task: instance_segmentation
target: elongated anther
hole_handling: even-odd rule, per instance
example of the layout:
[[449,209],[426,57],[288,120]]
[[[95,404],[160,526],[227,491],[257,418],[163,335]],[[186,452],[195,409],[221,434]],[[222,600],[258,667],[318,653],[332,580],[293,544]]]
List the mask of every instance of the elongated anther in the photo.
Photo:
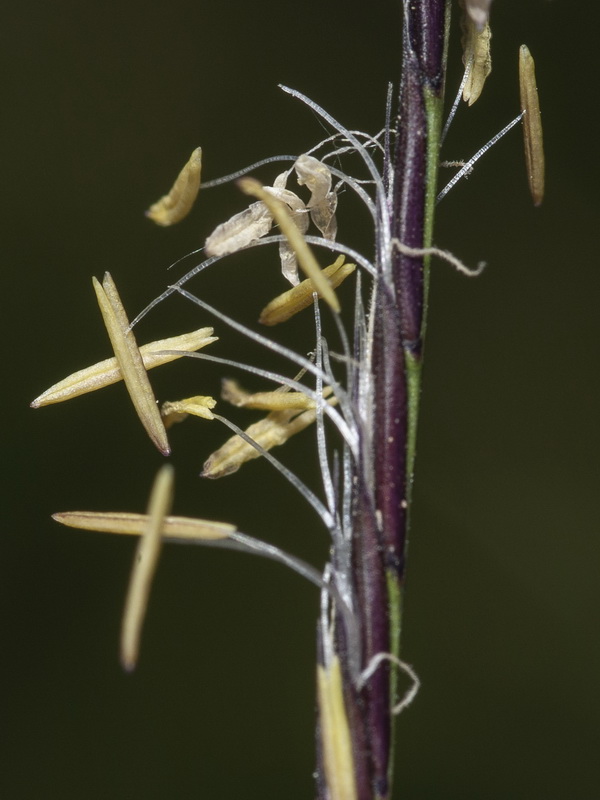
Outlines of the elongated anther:
[[192,153],[188,161],[179,174],[169,193],[153,204],[145,215],[160,226],[169,226],[178,222],[185,218],[190,211],[200,190],[202,158],[202,150],[199,146]]
[[329,666],[317,666],[318,705],[323,764],[328,795],[333,800],[356,800],[357,796],[352,747],[352,741],[347,713],[345,708],[341,668],[338,656],[334,656]]
[[124,669],[130,671],[134,670],[138,659],[142,627],[147,608],[150,591],[161,549],[165,518],[171,507],[173,496],[174,469],[168,464],[162,467],[156,477],[149,502],[147,520],[144,533],[137,547],[123,614],[121,637],[121,662]]
[[523,120],[524,144],[527,173],[530,191],[535,206],[539,206],[543,201],[545,186],[545,163],[542,125],[538,91],[536,86],[535,67],[534,59],[526,45],[521,45],[519,53],[519,76],[521,109],[524,113]]
[[[288,320],[293,316],[311,305],[313,301],[314,285],[312,280],[308,278],[289,290],[275,297],[262,311],[259,317],[259,322],[264,325],[273,326]],[[333,289],[337,288],[356,268],[354,264],[344,264],[344,256],[340,256],[335,262],[322,270],[322,274],[327,280]]]
[[[64,401],[121,381],[123,377],[117,360],[114,356],[72,374],[50,387],[31,403],[31,407],[36,408]],[[213,335],[213,328],[206,327],[185,334],[151,342],[139,348],[145,370],[168,363],[182,357],[188,352],[193,352],[219,339]],[[182,351],[177,353],[164,351]]]
[[129,328],[129,322],[112,278],[107,271],[102,284],[94,277],[93,284],[103,318],[120,370],[134,406],[143,425],[151,439],[160,451],[165,455],[171,454],[166,432],[133,332]]
[[[73,511],[54,513],[51,518],[67,527],[105,533],[141,536],[148,527],[149,518],[147,514],[123,512],[105,512]],[[226,523],[186,517],[172,516],[166,516],[163,525],[163,538],[181,540],[192,542],[207,540],[224,539],[237,530],[234,526]]]

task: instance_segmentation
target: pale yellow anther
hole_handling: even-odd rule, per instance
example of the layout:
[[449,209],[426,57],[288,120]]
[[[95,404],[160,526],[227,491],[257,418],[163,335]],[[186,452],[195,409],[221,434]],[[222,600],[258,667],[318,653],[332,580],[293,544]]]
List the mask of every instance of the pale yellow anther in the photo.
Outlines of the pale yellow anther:
[[174,471],[171,465],[166,465],[161,468],[155,480],[149,501],[148,516],[144,532],[137,547],[125,604],[122,623],[120,655],[123,668],[129,671],[134,669],[138,660],[141,632],[147,608],[150,591],[161,549],[165,518],[170,511],[173,496]]
[[[100,512],[74,511],[56,513],[51,516],[54,520],[68,527],[84,530],[115,534],[141,536],[148,527],[149,518],[147,514],[123,512]],[[168,539],[176,539],[187,540],[191,542],[226,538],[232,533],[236,531],[236,527],[225,523],[185,517],[171,516],[165,516],[163,526],[163,538]]]
[[[36,408],[55,403],[61,402],[121,381],[123,377],[116,358],[109,358],[82,370],[77,371],[48,389],[31,403],[31,407]],[[213,335],[213,328],[207,327],[185,334],[156,341],[143,345],[139,349],[144,367],[147,370],[170,362],[182,357],[187,352],[194,352],[219,339]],[[182,351],[177,354],[164,352],[164,351]]]
[[338,656],[333,656],[330,666],[317,666],[317,678],[319,721],[323,767],[327,789],[327,796],[332,800],[356,800],[357,796],[351,735],[348,718],[345,707],[341,668]]
[[210,420],[214,419],[211,409],[215,408],[216,400],[212,397],[199,395],[177,401],[168,401],[164,403],[161,408],[161,415],[166,428],[168,428],[175,423],[183,421],[189,415],[195,416]]
[[[259,322],[265,325],[272,326],[285,321],[311,305],[313,301],[314,285],[311,279],[306,279],[296,286],[273,299],[262,311],[259,318]],[[323,269],[321,273],[333,289],[337,288],[356,268],[354,264],[344,264],[344,256],[340,256],[333,264]]]
[[121,301],[111,276],[107,271],[102,285],[93,277],[93,283],[100,308],[120,370],[134,406],[143,425],[151,439],[160,451],[165,455],[171,453],[166,433],[144,365],[143,361]]
[[338,300],[327,279],[323,276],[320,268],[310,248],[291,217],[284,203],[277,199],[257,180],[249,177],[239,179],[238,184],[243,192],[260,200],[267,206],[289,244],[296,254],[299,263],[308,278],[312,280],[315,289],[331,307],[334,311],[339,312],[340,308]]
[[145,215],[157,224],[163,226],[169,226],[182,220],[190,211],[195,201],[199,191],[201,179],[202,151],[198,146],[192,153],[189,160],[179,174],[169,193],[151,206]]
[[536,83],[534,59],[526,45],[521,45],[519,53],[519,76],[521,109],[524,113],[523,120],[524,144],[528,181],[531,195],[535,206],[539,206],[543,201],[545,186],[545,162],[542,125],[538,92]]
[[491,52],[491,29],[487,22],[480,28],[466,12],[461,19],[461,25],[463,32],[462,42],[463,52],[463,63],[469,71],[463,90],[463,99],[470,106],[475,103],[481,94],[484,84],[492,69]]
[[241,389],[235,380],[225,379],[222,382],[222,390],[221,395],[223,399],[235,406],[261,410],[276,411],[292,409],[301,410],[312,409],[316,406],[315,401],[306,394],[302,392],[284,391],[278,390],[267,392],[248,393]]

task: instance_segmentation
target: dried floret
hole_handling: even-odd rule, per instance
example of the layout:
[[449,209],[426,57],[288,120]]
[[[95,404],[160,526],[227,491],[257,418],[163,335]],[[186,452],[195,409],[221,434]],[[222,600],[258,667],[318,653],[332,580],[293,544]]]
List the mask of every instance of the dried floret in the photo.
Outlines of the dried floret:
[[246,210],[235,215],[225,222],[220,224],[205,241],[205,251],[208,256],[221,256],[235,252],[248,246],[270,232],[273,222],[273,218],[271,212],[263,202],[252,203]]
[[311,250],[292,219],[284,203],[277,199],[262,186],[255,178],[243,178],[238,181],[238,185],[245,193],[256,197],[264,202],[269,208],[282,233],[287,239],[290,245],[297,255],[299,263],[305,273],[312,281],[315,289],[329,304],[338,313],[340,308],[336,295],[327,280],[322,274],[319,266]]
[[303,154],[293,163],[299,185],[306,185],[311,193],[311,197],[307,205],[312,221],[326,239],[335,240],[337,232],[337,224],[335,216],[337,205],[337,193],[331,190],[332,180],[331,172],[325,164],[312,156]]

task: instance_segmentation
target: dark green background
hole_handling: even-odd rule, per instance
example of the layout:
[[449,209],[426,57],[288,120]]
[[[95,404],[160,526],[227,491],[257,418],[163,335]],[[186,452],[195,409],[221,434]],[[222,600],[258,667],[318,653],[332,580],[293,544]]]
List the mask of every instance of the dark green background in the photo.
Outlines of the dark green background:
[[[172,279],[165,266],[201,244],[215,224],[244,205],[232,187],[204,194],[192,217],[174,230],[156,230],[141,214],[166,188],[193,147],[203,145],[206,180],[276,152],[302,152],[325,134],[313,114],[275,88],[280,81],[304,91],[349,126],[376,132],[381,127],[387,80],[397,80],[400,19],[395,2],[116,3],[24,1],[5,13],[2,36],[3,402],[2,702],[1,796],[8,799],[312,798],[316,591],[272,562],[197,548],[166,548],[154,588],[139,671],[124,676],[117,662],[119,619],[134,543],[61,529],[48,518],[53,511],[73,508],[143,510],[160,457],[144,437],[121,386],[34,413],[26,405],[51,382],[109,353],[89,279],[110,268],[133,315]],[[494,72],[478,105],[459,114],[444,155],[466,158],[517,112],[517,48],[525,40],[536,57],[546,130],[548,195],[542,209],[532,209],[525,184],[520,130],[505,139],[441,205],[435,241],[472,264],[484,258],[490,265],[480,280],[464,279],[443,263],[434,267],[406,609],[404,656],[423,678],[422,694],[398,722],[397,798],[599,798],[598,736],[600,709],[598,462],[599,434],[598,205],[597,7],[565,0],[496,0],[494,7]],[[203,483],[196,477],[203,459],[224,435],[212,425],[190,422],[173,433],[177,482],[176,512],[226,520],[321,565],[328,545],[319,524],[268,465],[257,463],[223,482]],[[276,256],[262,249],[196,281],[191,287],[250,321],[273,292]],[[217,371],[190,361],[152,373],[160,398],[217,391]],[[141,342],[211,322],[177,297],[139,327]],[[369,232],[341,202],[340,236],[369,249]],[[301,473],[314,471],[308,433],[283,454]],[[254,356],[223,330],[219,353]],[[449,95],[459,80],[459,56],[453,47]]]

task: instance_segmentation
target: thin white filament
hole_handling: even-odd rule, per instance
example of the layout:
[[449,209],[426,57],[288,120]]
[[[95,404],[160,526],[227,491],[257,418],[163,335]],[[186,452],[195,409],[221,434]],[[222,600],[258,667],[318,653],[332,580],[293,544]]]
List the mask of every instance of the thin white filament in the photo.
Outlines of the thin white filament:
[[[277,384],[283,384],[294,390],[303,393],[317,404],[318,396],[316,392],[298,381],[277,373],[230,359],[216,356],[206,353],[174,351],[159,351],[161,352],[181,355],[220,364],[242,370],[271,381]],[[324,406],[324,412],[336,426],[344,438],[348,428],[345,422],[340,416],[334,407],[327,402]]]
[[214,418],[220,421],[256,450],[292,485],[313,508],[321,519],[329,531],[333,532],[335,525],[334,519],[326,507],[308,487],[292,472],[280,461],[244,431],[232,422],[226,418],[213,412]]
[[459,171],[440,192],[437,197],[436,202],[439,203],[457,183],[461,179],[472,171],[473,166],[477,161],[507,133],[517,124],[521,121],[523,114],[522,112],[481,148],[475,154]]
[[[377,278],[377,272],[375,266],[357,251],[340,243],[317,236],[309,235],[304,235],[304,239],[308,244],[325,248],[333,252],[346,255],[350,260],[355,262],[369,273],[373,278]],[[255,242],[251,245],[253,247],[282,242],[287,240],[285,236],[278,234],[265,237]]]
[[397,715],[412,703],[420,688],[421,683],[419,678],[412,666],[401,660],[392,653],[378,653],[372,658],[367,666],[359,676],[357,684],[357,689],[361,689],[384,661],[388,661],[394,664],[405,674],[410,678],[412,684],[406,692],[404,696],[392,709],[392,714]]
[[[316,337],[316,365],[318,372],[316,379],[316,416],[317,446],[319,462],[325,495],[330,512],[334,519],[337,515],[337,503],[328,460],[324,422],[324,408],[326,404],[323,398],[322,361],[323,356],[320,311],[317,297],[314,293],[314,310]],[[338,537],[334,535],[334,541]]]
[[298,156],[290,155],[280,155],[265,158],[225,176],[202,183],[200,189],[207,189],[229,183],[245,175],[254,170],[271,163],[286,162],[290,161],[293,162],[297,160]]
[[411,257],[428,257],[433,256],[445,261],[450,264],[459,272],[469,277],[476,277],[480,275],[486,266],[486,262],[479,262],[476,268],[469,268],[455,256],[451,252],[434,247],[419,248],[415,248],[405,245],[398,240],[394,238],[391,243],[404,255]]
[[226,256],[212,256],[194,267],[175,283],[171,285],[143,309],[134,319],[129,326],[129,331],[156,306],[165,299],[177,291],[182,285],[193,277],[198,274],[211,265]]
[[[304,103],[336,130],[343,134],[356,149],[374,181],[377,194],[377,202],[378,212],[376,222],[376,241],[381,242],[384,258],[389,252],[389,242],[391,237],[389,216],[387,212],[387,202],[385,194],[385,190],[381,176],[369,152],[356,137],[320,106],[298,91],[280,84],[282,90]],[[391,274],[391,264],[388,260],[383,262],[382,267],[384,274]]]
[[[316,376],[318,371],[312,362],[280,344],[248,328],[194,295],[181,288],[177,287],[179,293],[205,310],[212,314],[235,330],[294,363]],[[348,424],[337,414],[331,417],[339,431],[354,451],[357,451],[357,441]],[[331,387],[345,414],[349,414],[349,419],[352,419],[352,408],[346,393],[337,382],[333,380]]]
[[464,73],[457,93],[447,119],[442,132],[440,140],[440,145],[443,143],[456,114],[462,95],[465,86],[472,68],[473,61],[473,57],[471,57],[466,65]]

